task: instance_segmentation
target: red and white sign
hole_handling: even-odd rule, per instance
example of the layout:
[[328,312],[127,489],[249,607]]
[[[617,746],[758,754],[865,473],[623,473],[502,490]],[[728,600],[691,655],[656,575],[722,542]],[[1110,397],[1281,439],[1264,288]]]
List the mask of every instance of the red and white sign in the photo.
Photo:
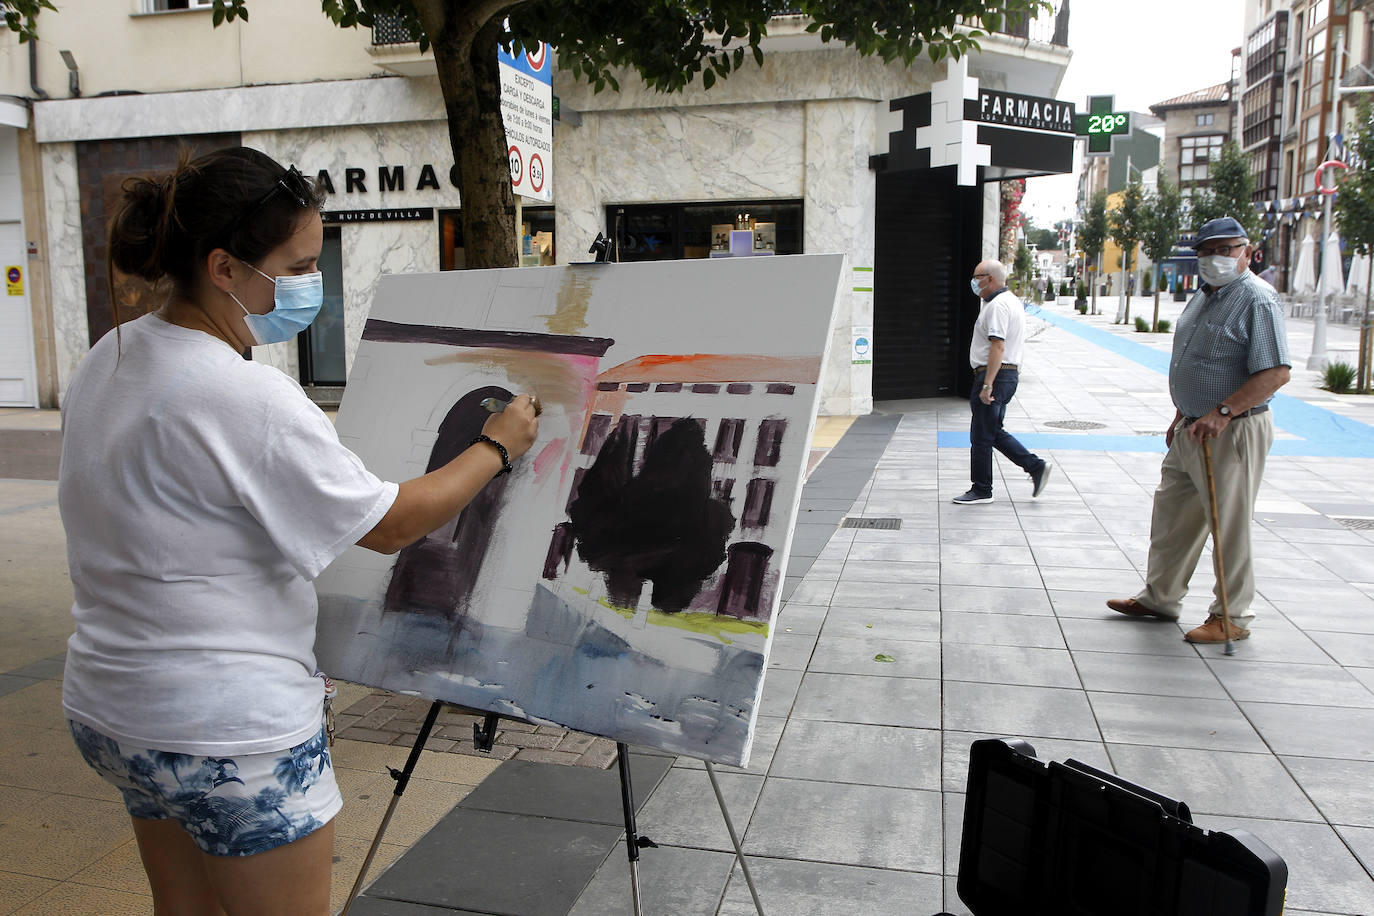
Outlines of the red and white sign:
[[536,194],[542,191],[545,184],[545,173],[542,159],[539,154],[535,153],[530,156],[529,173],[529,185],[532,191]]
[[541,43],[536,50],[522,50],[517,53],[500,50],[498,54],[499,70],[502,90],[501,111],[509,149],[513,190],[527,198],[552,202],[552,148],[553,132],[552,55],[548,46]]
[[520,190],[523,179],[523,168],[522,155],[518,146],[512,145],[508,150],[510,174],[511,172],[512,187],[518,191]]

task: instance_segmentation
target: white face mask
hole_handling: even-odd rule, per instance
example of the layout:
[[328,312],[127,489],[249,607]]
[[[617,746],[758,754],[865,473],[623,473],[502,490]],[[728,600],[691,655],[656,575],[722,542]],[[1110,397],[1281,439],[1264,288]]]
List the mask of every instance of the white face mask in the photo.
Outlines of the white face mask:
[[1238,259],[1232,256],[1214,255],[1198,258],[1198,270],[1203,281],[1214,288],[1218,288],[1226,285],[1237,278],[1239,274]]

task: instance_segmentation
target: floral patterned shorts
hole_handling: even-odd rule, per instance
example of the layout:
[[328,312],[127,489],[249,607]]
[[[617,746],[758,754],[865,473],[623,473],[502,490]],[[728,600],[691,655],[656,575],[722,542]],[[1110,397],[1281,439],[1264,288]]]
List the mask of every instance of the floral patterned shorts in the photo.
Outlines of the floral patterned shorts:
[[323,728],[315,737],[286,751],[227,757],[200,756],[131,747],[118,742],[85,725],[69,720],[69,728],[85,761],[107,781],[120,790],[129,814],[136,819],[176,819],[205,853],[221,856],[245,856],[267,851],[305,837],[332,819],[342,807]]

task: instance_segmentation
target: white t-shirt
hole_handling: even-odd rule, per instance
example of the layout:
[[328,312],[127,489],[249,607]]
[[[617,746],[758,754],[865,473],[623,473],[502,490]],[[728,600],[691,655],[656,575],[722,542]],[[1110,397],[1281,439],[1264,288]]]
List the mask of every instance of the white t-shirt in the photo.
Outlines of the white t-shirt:
[[970,348],[970,365],[974,368],[987,365],[992,337],[1004,340],[1003,362],[1020,365],[1024,354],[1025,328],[1024,306],[1016,295],[1006,288],[990,301],[984,302],[974,328]]
[[317,604],[311,579],[379,522],[396,498],[397,484],[380,481],[339,441],[333,426],[296,383],[274,368],[245,360],[222,340],[145,315],[99,340],[79,366],[64,400],[59,502],[67,539],[76,628],[69,640],[62,696],[66,715],[125,743],[179,753],[218,755],[260,753],[292,747],[319,731],[323,696],[313,654]]

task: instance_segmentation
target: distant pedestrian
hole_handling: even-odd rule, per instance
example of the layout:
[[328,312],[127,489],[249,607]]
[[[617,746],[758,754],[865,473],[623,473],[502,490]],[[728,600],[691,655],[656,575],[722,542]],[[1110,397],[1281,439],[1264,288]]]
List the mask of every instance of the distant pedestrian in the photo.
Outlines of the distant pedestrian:
[[[1239,222],[1227,216],[1204,224],[1194,241],[1203,287],[1188,304],[1177,322],[1168,381],[1177,412],[1165,437],[1168,451],[1161,468],[1161,482],[1155,492],[1145,586],[1134,598],[1108,600],[1108,608],[1129,616],[1178,620],[1183,599],[1209,533],[1210,502],[1202,443],[1212,441],[1219,537],[1232,640],[1247,639],[1253,616],[1254,576],[1249,539],[1253,510],[1274,431],[1268,401],[1291,376],[1282,309],[1274,289],[1247,270],[1252,249]],[[1184,635],[1192,643],[1219,643],[1226,640],[1219,582],[1205,623]]]
[[1033,454],[1003,428],[1006,410],[1017,388],[1025,338],[1024,305],[1006,286],[1006,267],[994,259],[978,264],[971,281],[971,288],[982,300],[981,312],[974,326],[969,361],[975,372],[970,399],[972,415],[970,430],[970,490],[952,500],[958,505],[989,503],[993,501],[993,471],[992,452],[994,448],[1031,476],[1034,497],[1041,494],[1050,476],[1052,465]]
[[1127,296],[1133,296],[1135,292],[1136,279],[1134,274],[1129,274],[1127,277]]
[[1037,302],[1042,303],[1045,299],[1046,292],[1048,285],[1048,280],[1042,275],[1036,277],[1034,284],[1037,296]]
[[1278,266],[1272,263],[1260,272],[1258,276],[1272,287],[1276,288],[1278,279]]

